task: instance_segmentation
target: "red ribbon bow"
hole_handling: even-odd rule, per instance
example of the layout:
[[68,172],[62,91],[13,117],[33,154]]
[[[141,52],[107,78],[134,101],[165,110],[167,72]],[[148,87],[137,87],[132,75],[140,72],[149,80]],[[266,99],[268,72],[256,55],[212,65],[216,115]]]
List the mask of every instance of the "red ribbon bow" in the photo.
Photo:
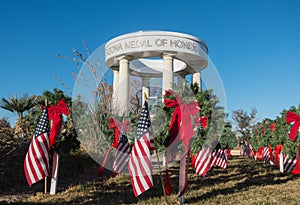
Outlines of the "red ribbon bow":
[[275,122],[271,122],[270,125],[270,129],[272,132],[275,131]]
[[60,100],[56,106],[50,105],[50,107],[48,109],[49,120],[53,120],[49,138],[50,143],[50,147],[54,145],[56,136],[58,136],[60,132],[62,123],[62,114],[66,115],[67,117],[69,114],[69,108],[68,108],[66,103],[64,100]]
[[264,149],[264,147],[262,146],[260,147],[259,147],[258,151],[256,153],[257,159],[261,161],[262,161],[263,157],[262,158],[262,153]]
[[295,113],[289,111],[288,113],[287,111],[286,118],[286,122],[289,124],[293,122],[294,122],[294,123],[291,130],[290,129],[289,137],[293,142],[295,141],[297,134],[298,131],[300,126],[300,117]]
[[110,119],[109,117],[109,129],[114,130],[114,138],[112,144],[112,146],[116,148],[118,147],[120,135],[122,126],[124,125],[125,132],[128,132],[129,130],[129,121],[127,120],[124,121],[124,123],[117,122],[119,121],[111,117]]
[[112,144],[113,147],[117,148],[119,141],[120,134],[122,126],[123,124],[124,126],[124,128],[127,133],[129,129],[129,121],[124,121],[124,123],[121,123],[116,120],[117,119],[111,118],[109,120],[109,129],[114,130],[114,136]]
[[[200,109],[199,104],[198,102],[194,101],[188,104],[183,102],[182,101],[178,94],[171,90],[167,90],[165,96],[167,96],[171,93],[176,99],[177,100],[172,100],[168,99],[164,100],[164,103],[166,107],[170,108],[175,107],[171,122],[169,129],[170,136],[169,145],[176,141],[176,144],[180,142],[181,139],[182,141],[186,152],[188,152],[191,139],[194,135],[193,127],[192,123],[191,116],[194,116],[198,114]],[[178,139],[178,138],[178,133],[180,137],[180,139]]]

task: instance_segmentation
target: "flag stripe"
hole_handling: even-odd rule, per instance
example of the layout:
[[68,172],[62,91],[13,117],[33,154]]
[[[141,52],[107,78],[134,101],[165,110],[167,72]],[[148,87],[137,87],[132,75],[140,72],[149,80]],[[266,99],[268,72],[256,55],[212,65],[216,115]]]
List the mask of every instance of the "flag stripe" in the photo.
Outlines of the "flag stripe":
[[34,181],[38,181],[39,179],[39,178],[34,167],[33,162],[34,158],[33,160],[30,155],[32,154],[32,143],[29,148],[30,151],[27,155],[28,159],[27,157],[28,164],[32,173],[33,177],[31,181],[34,182]]
[[43,178],[42,175],[41,171],[42,171],[40,166],[39,168],[39,160],[37,156],[37,153],[34,147],[35,142],[36,143],[35,139],[33,142],[33,146],[31,146],[31,153],[30,151],[29,156],[31,160],[33,167],[38,179],[39,179],[39,180]]
[[[38,181],[38,179],[34,172],[32,171],[34,170],[32,164],[30,160],[29,162],[27,155],[26,156],[24,167],[27,180],[30,186],[32,185],[34,181]],[[29,166],[29,170],[28,168]]]
[[[135,147],[133,150],[132,155],[137,157],[132,157],[130,161],[132,166],[130,170],[132,178],[135,189],[136,189],[135,196],[137,196],[139,195],[150,188],[153,184],[152,179],[153,178],[148,176],[150,175],[151,177],[151,170],[149,169],[150,165],[150,161],[148,157],[144,155],[145,156],[141,155],[141,152]],[[144,169],[146,168],[147,170]],[[133,172],[131,172],[132,171],[133,169]]]
[[150,181],[149,176],[150,174],[151,176],[151,165],[150,158],[147,156],[150,156],[150,151],[149,149],[150,145],[149,141],[147,141],[146,137],[150,135],[148,133],[142,137],[143,140],[140,140],[136,143],[138,143],[138,148],[136,149],[135,150],[138,156],[139,164],[143,164],[142,165],[140,168],[142,175],[145,179],[145,181],[149,187],[152,185],[152,177]]
[[196,172],[197,174],[202,176],[203,177],[205,176],[207,172],[210,168],[212,163],[212,159],[214,159],[211,157],[212,155],[210,148],[205,148],[201,150],[200,150],[198,154],[195,162]]
[[33,145],[35,154],[35,158],[37,162],[38,161],[37,165],[40,171],[41,175],[44,175],[48,173],[45,173],[45,170],[49,169],[48,168],[46,164],[47,164],[47,160],[45,155],[41,153],[44,153],[45,148],[46,147],[42,144],[46,142],[43,140],[44,136],[45,135],[41,135],[41,137],[39,137],[35,140],[33,141]]
[[129,157],[128,153],[130,152],[130,148],[128,144],[122,144],[118,147],[120,147],[116,154],[115,161],[113,166],[115,171],[118,171],[116,172],[121,173],[124,169],[128,162],[129,158]]

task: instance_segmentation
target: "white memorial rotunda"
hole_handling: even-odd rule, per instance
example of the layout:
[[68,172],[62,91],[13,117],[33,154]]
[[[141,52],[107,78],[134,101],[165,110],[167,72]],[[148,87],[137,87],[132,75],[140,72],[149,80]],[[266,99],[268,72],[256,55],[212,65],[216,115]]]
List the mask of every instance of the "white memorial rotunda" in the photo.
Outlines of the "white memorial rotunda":
[[139,76],[142,80],[142,91],[143,95],[149,96],[149,90],[151,78],[162,78],[162,93],[171,88],[175,78],[178,86],[182,85],[184,77],[191,74],[193,83],[198,83],[201,91],[201,71],[207,67],[208,63],[207,57],[208,49],[207,45],[200,39],[191,35],[176,32],[160,31],[141,31],[127,34],[116,37],[106,43],[105,48],[105,62],[108,68],[113,69],[114,109],[118,115],[126,115],[128,110],[129,102],[129,76]]

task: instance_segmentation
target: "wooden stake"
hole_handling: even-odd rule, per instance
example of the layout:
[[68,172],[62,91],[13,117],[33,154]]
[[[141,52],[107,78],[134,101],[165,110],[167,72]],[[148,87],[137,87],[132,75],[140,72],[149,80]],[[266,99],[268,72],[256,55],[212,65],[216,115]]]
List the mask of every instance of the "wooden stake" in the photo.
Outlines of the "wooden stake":
[[[158,166],[160,175],[161,182],[164,195],[165,199],[168,205],[167,197],[165,191],[164,181],[162,175],[160,164],[160,160],[159,160],[157,148],[156,143],[155,141],[155,153],[157,157]],[[145,100],[147,100],[147,95],[148,94],[144,93],[143,92]],[[152,129],[152,126],[151,128],[151,132],[154,133]]]
[[[164,181],[162,175],[160,164],[160,162],[157,150],[156,141],[155,143],[155,153],[157,157],[158,166],[160,175],[161,182],[164,195],[167,205],[168,204],[167,195],[166,197],[165,188]],[[153,130],[150,131],[153,133]],[[152,127],[151,128],[152,130]]]
[[44,179],[44,192],[46,195],[47,191],[47,175]]
[[165,190],[164,182],[161,171],[160,162],[158,155],[157,149],[155,144],[155,148],[157,159],[158,165],[160,176],[161,181],[162,185],[162,187],[165,199],[167,200]]

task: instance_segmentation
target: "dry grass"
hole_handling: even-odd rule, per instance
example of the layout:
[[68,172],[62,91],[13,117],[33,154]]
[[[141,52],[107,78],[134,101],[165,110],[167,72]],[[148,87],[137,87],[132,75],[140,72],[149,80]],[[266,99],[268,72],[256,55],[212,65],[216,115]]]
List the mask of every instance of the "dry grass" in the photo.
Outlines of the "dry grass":
[[[189,171],[189,184],[185,196],[185,204],[281,204],[300,204],[300,177],[287,174],[282,174],[273,166],[254,161],[250,159],[239,157],[234,157],[229,160],[229,167],[225,170],[216,168],[204,178],[197,176],[191,167]],[[104,180],[96,180],[68,187],[54,196],[38,193],[27,198],[20,199],[16,199],[16,204],[84,204],[86,205],[93,204],[177,204],[176,190],[173,193],[170,197],[165,198],[163,195],[159,175],[154,175],[154,187],[149,190],[136,199],[133,195],[129,177],[125,175],[120,175],[113,178],[109,178]],[[172,186],[176,189],[178,182],[178,166],[171,167],[172,181]]]

